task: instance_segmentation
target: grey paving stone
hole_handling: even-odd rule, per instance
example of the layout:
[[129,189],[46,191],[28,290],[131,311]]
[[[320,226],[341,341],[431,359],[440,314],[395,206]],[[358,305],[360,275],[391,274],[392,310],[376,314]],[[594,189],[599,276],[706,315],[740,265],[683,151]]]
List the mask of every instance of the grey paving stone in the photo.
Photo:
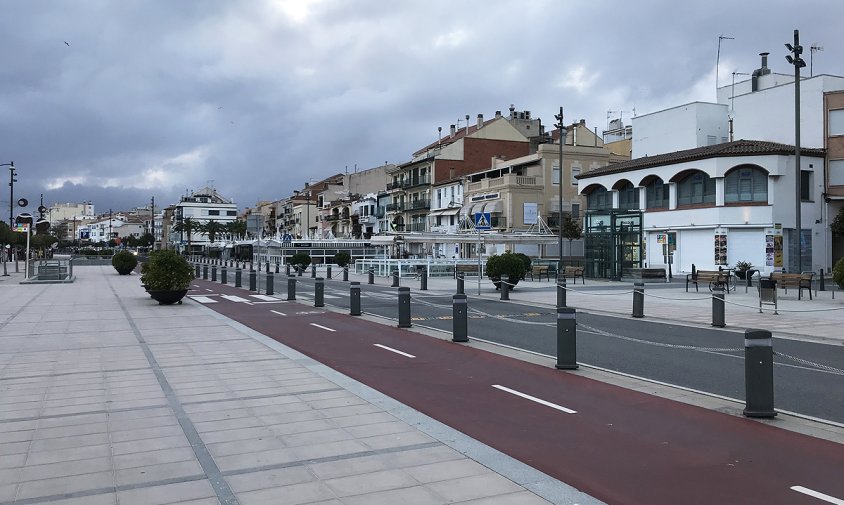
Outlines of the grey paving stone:
[[210,444],[205,444],[213,456],[225,456],[237,454],[241,454],[256,451],[260,451],[285,448],[285,444],[278,439],[270,435],[266,437],[262,437],[255,439],[248,439],[226,442]]
[[335,442],[321,443],[290,448],[289,450],[295,454],[297,460],[305,460],[339,456],[364,452],[368,450],[366,446],[354,440]]
[[201,434],[215,431],[245,428],[260,426],[266,424],[254,417],[243,418],[215,421],[194,423],[197,430]]
[[173,479],[197,476],[205,478],[205,474],[200,464],[195,461],[185,461],[170,463],[159,463],[149,466],[143,466],[123,469],[115,471],[115,479],[118,486],[123,486],[127,485],[161,481],[167,479]]
[[397,420],[397,418],[385,412],[377,412],[375,413],[369,413],[336,418],[332,418],[331,422],[337,426],[344,427],[355,426],[388,422],[392,422]]
[[213,458],[222,472],[254,468],[258,468],[270,465],[274,465],[294,462],[300,459],[292,450],[285,448],[227,456]]
[[111,471],[57,478],[51,478],[40,480],[24,482],[20,483],[18,493],[18,499],[24,499],[45,496],[60,495],[87,490],[108,488],[114,486],[113,475]]
[[458,460],[439,462],[431,464],[411,467],[407,467],[403,470],[421,483],[428,483],[463,478],[487,473],[492,471],[471,459],[460,459]]
[[396,434],[414,431],[415,428],[402,421],[394,421],[390,422],[362,425],[346,427],[344,430],[356,437],[363,438],[381,435]]
[[36,433],[36,438],[38,439],[67,437],[76,436],[99,433],[104,433],[108,431],[108,422],[98,422],[65,426],[59,426],[51,428],[38,429]]
[[397,504],[406,505],[442,505],[449,502],[445,501],[428,489],[421,486],[417,486],[407,488],[384,491],[343,498],[344,505],[393,505]]
[[168,425],[166,426],[159,426],[142,429],[116,431],[112,431],[111,436],[112,442],[118,443],[123,442],[177,436],[184,434],[182,428],[178,425]]
[[17,489],[17,484],[0,484],[0,501],[8,502],[12,502],[15,497]]
[[432,483],[426,486],[445,499],[456,502],[505,494],[521,492],[523,488],[501,476],[491,472],[486,474]]
[[117,496],[115,492],[110,493],[100,494],[75,498],[57,500],[53,501],[45,502],[45,505],[117,505]]
[[291,447],[328,443],[355,439],[352,435],[340,428],[332,428],[319,431],[311,431],[304,433],[297,434],[279,435],[279,438],[283,441],[286,446]]
[[550,502],[528,491],[482,498],[476,500],[472,500],[460,502],[460,505],[548,505]]
[[0,444],[0,456],[6,456],[14,454],[26,453],[29,449],[31,442],[27,440],[19,442],[13,442]]
[[183,434],[164,437],[113,443],[112,446],[112,451],[115,456],[136,453],[184,447],[189,447],[190,443]]
[[[179,426],[178,419],[168,410],[167,415],[159,415],[147,417],[142,417],[126,419],[117,417],[116,414],[109,414],[109,423],[110,431],[117,432],[131,430],[148,429],[158,427]],[[142,411],[134,411],[137,412],[144,412]]]
[[207,480],[189,482],[142,488],[123,491],[118,491],[118,497],[120,505],[162,505],[206,498],[215,498],[215,494],[210,484]]
[[257,438],[272,437],[276,434],[266,426],[256,426],[256,427],[240,429],[224,430],[201,434],[201,439],[207,444],[217,443]]
[[132,454],[118,455],[113,457],[114,465],[115,469],[123,469],[167,463],[195,460],[195,455],[193,451],[190,447],[180,447],[155,451],[131,453]]
[[361,474],[327,480],[323,482],[340,497],[373,493],[381,491],[411,487],[418,485],[419,483],[409,475],[401,470],[386,470],[365,474]]
[[419,431],[410,431],[412,432],[394,433],[358,439],[358,441],[364,444],[368,447],[375,450],[413,445],[434,442],[435,440],[429,436]]
[[29,453],[26,463],[27,466],[31,466],[95,458],[108,457],[111,455],[111,447],[107,444],[91,445],[80,447],[50,451],[34,452]]
[[286,505],[297,505],[307,503],[311,503],[321,500],[328,500],[336,498],[330,489],[320,482],[306,482],[308,483],[295,484],[279,488],[275,488],[238,493],[238,499],[242,505],[264,505],[270,503],[283,503]]
[[108,433],[95,433],[93,434],[81,435],[69,437],[51,438],[40,438],[32,442],[30,450],[33,452],[50,451],[79,447],[90,445],[98,445],[107,444],[110,442]]
[[444,445],[434,447],[424,448],[385,454],[384,458],[390,466],[400,468],[456,460],[465,458],[464,456],[455,450]]
[[284,468],[227,476],[226,478],[235,493],[287,486],[316,480],[316,476],[306,468],[299,466]]

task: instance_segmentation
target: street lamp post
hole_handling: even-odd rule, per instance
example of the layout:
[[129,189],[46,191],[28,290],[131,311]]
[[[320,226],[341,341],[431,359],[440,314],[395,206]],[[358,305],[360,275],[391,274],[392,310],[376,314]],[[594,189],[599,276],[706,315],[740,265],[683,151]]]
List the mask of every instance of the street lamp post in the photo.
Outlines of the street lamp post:
[[[10,188],[9,213],[9,223],[10,231],[14,226],[14,182],[17,182],[15,169],[13,160],[9,163],[5,164],[0,164],[0,167],[4,166],[8,166],[10,171],[10,180],[9,184]],[[6,269],[6,250],[3,251],[4,257],[4,275],[8,275]],[[14,250],[15,264],[17,273],[17,246],[15,246]],[[11,244],[9,244],[10,251],[12,249]]]
[[565,143],[566,135],[566,130],[564,123],[563,107],[560,106],[559,114],[554,114],[558,122],[554,126],[560,129],[559,152],[558,185],[558,220],[557,224],[558,228],[558,254],[559,254],[557,274],[558,278],[563,269],[562,260],[562,247],[563,239],[562,214],[563,192],[563,147]]
[[801,180],[801,155],[800,132],[800,68],[805,67],[805,61],[799,56],[803,53],[803,49],[799,42],[799,30],[794,29],[794,44],[784,44],[791,54],[786,56],[786,60],[794,66],[795,80],[795,175],[795,190],[796,202],[795,207],[796,229],[796,255],[797,273],[802,272],[801,227],[801,205],[802,201]]

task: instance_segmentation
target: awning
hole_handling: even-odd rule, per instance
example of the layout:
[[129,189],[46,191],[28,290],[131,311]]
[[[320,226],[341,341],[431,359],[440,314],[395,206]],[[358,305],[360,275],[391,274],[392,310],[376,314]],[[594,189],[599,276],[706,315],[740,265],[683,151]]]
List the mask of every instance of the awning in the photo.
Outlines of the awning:
[[491,201],[485,202],[482,212],[487,213],[501,213],[503,210],[502,202],[500,200]]
[[462,208],[458,207],[454,207],[456,208],[449,208],[435,211],[433,216],[441,216],[445,215],[447,216],[451,215],[455,215],[461,212]]
[[370,238],[369,242],[373,245],[383,245],[394,244],[396,236],[390,235],[375,235]]

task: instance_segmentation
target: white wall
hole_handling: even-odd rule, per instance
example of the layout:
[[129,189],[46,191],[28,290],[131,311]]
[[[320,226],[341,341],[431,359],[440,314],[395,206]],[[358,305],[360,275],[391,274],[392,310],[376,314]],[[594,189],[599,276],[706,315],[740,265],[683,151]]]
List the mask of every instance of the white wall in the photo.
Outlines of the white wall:
[[634,117],[632,121],[633,135],[632,158],[661,154],[699,147],[707,145],[707,135],[715,135],[718,143],[723,137],[728,137],[727,105],[701,102],[694,102],[653,113]]

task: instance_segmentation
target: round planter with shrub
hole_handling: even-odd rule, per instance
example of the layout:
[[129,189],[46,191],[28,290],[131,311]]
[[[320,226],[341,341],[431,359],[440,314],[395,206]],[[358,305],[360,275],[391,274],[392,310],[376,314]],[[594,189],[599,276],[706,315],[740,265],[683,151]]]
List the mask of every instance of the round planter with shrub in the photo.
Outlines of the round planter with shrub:
[[134,270],[138,263],[136,255],[129,251],[125,250],[120,250],[112,258],[112,265],[120,275],[128,275]]
[[299,270],[304,271],[311,263],[311,257],[307,253],[301,252],[297,252],[288,258],[288,263],[295,266]]
[[526,271],[524,261],[515,254],[508,252],[502,254],[489,257],[486,264],[486,274],[495,285],[496,289],[500,289],[502,279],[505,279],[510,285],[510,289],[513,289],[523,277]]
[[142,271],[141,282],[146,288],[151,297],[163,305],[177,303],[181,304],[181,300],[186,294],[194,277],[194,269],[184,257],[171,250],[160,250],[151,253],[148,261],[142,264],[141,273]]
[[334,257],[334,263],[341,267],[347,267],[351,262],[351,257],[349,253],[344,251],[339,251],[341,252],[336,253]]

